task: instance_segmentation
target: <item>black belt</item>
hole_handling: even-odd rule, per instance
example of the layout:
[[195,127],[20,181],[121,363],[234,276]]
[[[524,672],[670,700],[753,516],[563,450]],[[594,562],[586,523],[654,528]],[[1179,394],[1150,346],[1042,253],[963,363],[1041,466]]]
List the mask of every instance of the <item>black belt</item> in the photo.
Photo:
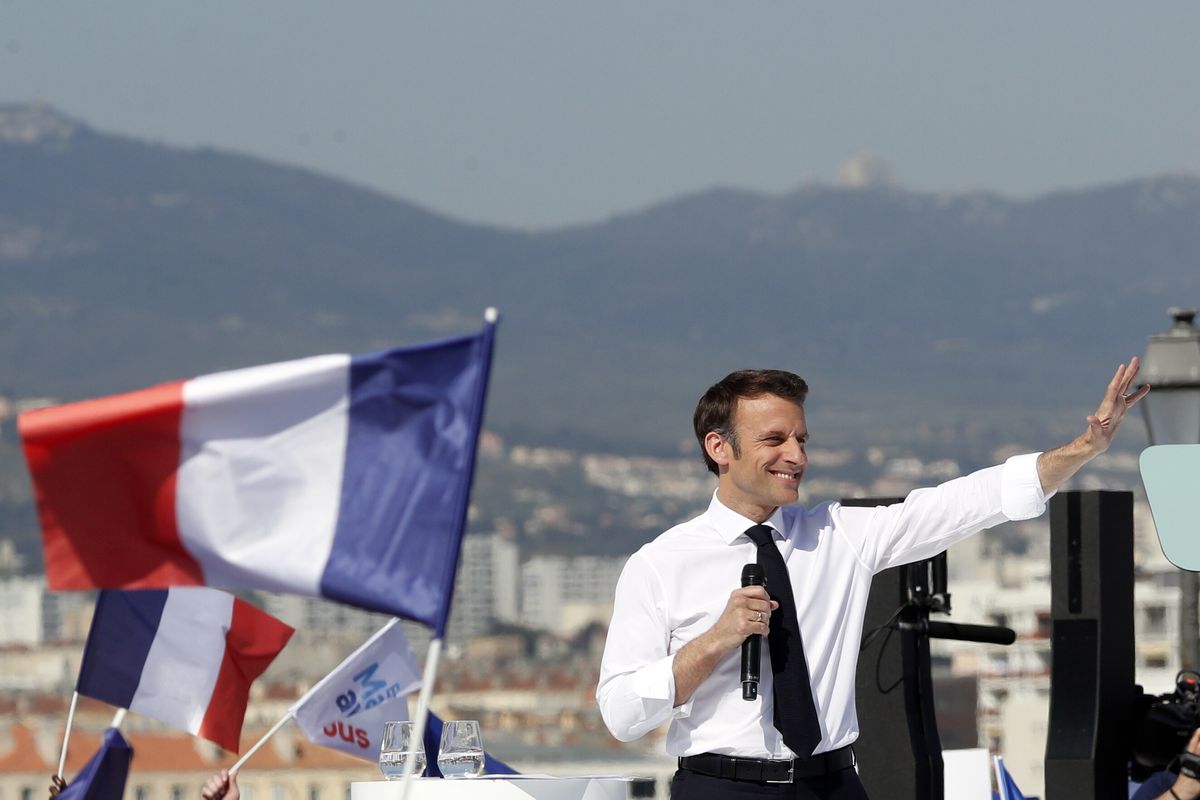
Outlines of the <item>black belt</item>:
[[808,778],[823,775],[854,766],[856,762],[851,744],[838,749],[801,759],[783,760],[769,760],[739,757],[710,753],[679,757],[678,768],[709,776],[735,780],[772,783],[791,783]]

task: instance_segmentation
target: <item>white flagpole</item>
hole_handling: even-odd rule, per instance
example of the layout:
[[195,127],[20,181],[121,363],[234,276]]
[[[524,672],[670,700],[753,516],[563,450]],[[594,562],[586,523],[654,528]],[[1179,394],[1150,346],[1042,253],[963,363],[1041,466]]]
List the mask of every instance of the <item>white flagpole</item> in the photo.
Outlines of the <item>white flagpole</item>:
[[[427,721],[430,700],[437,672],[442,642],[441,638],[435,638],[430,642],[415,719],[416,724],[414,738],[424,748],[424,734]],[[405,760],[400,800],[408,800],[411,782],[415,768],[417,751],[412,749]]]
[[57,777],[64,778],[63,774],[67,757],[69,738],[71,730],[79,696],[78,691],[74,692],[70,703],[63,744],[61,749],[60,758],[57,771]]
[[121,708],[116,712],[110,725],[113,728],[119,729],[122,724],[127,713],[127,709]]
[[[442,639],[439,635],[430,642],[416,714],[414,738],[424,747],[424,736],[429,710],[429,703],[436,679],[442,643]],[[409,800],[411,785],[417,754],[416,749],[409,751],[404,767],[400,800]],[[494,326],[498,321],[500,312],[494,307],[486,307],[484,314],[485,324]],[[483,384],[478,402],[482,405],[490,367],[485,371]],[[462,518],[459,523],[463,526],[459,532],[460,536],[465,535],[466,509],[464,504]],[[480,416],[475,419],[476,426],[481,426],[482,407],[475,411]],[[450,589],[452,593],[454,573],[450,572]],[[446,620],[443,618],[440,633],[444,632]],[[481,428],[477,427],[476,434],[478,436]],[[443,611],[448,614],[448,604]],[[490,353],[486,363],[490,365]],[[470,489],[470,477],[466,487]]]
[[290,709],[287,714],[282,718],[252,747],[229,769],[230,775],[236,775],[241,768],[264,744],[288,722],[293,718],[293,713]]

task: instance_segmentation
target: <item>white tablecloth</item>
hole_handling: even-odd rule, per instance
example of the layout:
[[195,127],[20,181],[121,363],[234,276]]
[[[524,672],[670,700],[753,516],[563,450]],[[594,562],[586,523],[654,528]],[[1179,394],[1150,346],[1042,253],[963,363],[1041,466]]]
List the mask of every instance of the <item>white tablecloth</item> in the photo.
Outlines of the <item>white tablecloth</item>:
[[[413,780],[413,786],[409,793],[410,800],[627,800],[631,782],[627,779],[610,777],[548,778],[512,777],[511,778],[449,779],[422,778]],[[400,800],[402,783],[398,781],[355,782],[351,784],[351,800]]]

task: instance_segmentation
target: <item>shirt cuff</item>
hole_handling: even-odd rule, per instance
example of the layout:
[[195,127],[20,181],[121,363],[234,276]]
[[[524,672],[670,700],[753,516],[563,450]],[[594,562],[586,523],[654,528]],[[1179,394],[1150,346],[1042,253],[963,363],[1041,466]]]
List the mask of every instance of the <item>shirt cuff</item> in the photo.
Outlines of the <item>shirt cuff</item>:
[[673,667],[674,653],[647,666],[636,673],[631,687],[636,695],[643,699],[646,711],[650,717],[658,716],[669,706],[669,719],[689,716],[692,708],[692,698],[680,706],[670,707],[675,697],[675,688]]
[[1030,453],[1011,457],[1005,462],[1001,474],[1001,511],[1010,520],[1014,521],[1034,518],[1044,513],[1047,501],[1053,494],[1045,495],[1037,469],[1037,463],[1040,453]]

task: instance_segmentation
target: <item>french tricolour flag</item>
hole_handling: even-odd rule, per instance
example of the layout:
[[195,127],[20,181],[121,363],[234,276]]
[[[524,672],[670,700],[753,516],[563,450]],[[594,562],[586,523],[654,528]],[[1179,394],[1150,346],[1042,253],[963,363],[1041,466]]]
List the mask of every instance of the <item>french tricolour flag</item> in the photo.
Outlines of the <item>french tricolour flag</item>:
[[34,486],[43,532],[46,570],[50,589],[133,588],[197,585],[259,589],[317,596],[417,620],[444,632],[464,524],[496,324],[490,321],[479,334],[361,356],[329,355],[220,373],[125,394],[28,412],[18,422]]
[[229,751],[237,752],[250,686],[288,642],[294,630],[282,622],[227,593],[202,587],[178,587],[167,590],[103,591],[99,595],[76,686],[78,693],[142,714],[214,742]]

